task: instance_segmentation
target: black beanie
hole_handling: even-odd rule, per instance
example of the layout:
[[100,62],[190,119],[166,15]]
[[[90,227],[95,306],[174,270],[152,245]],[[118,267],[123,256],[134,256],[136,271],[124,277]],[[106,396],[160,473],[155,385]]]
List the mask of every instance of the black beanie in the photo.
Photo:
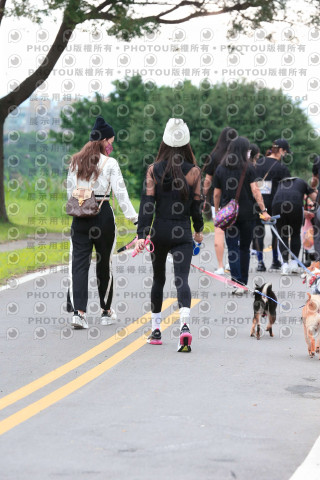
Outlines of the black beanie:
[[90,141],[97,141],[111,138],[116,135],[112,127],[107,123],[105,121],[100,115],[96,119],[95,123],[92,130],[90,134]]

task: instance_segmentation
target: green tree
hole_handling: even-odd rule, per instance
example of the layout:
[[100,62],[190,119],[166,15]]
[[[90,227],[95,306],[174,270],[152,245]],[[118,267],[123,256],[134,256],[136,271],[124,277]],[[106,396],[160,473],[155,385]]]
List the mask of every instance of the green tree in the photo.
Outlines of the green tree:
[[[279,13],[285,21],[287,8],[290,2],[286,0],[271,0],[267,2],[263,0],[232,0],[228,3],[223,0],[214,3],[208,0],[181,0],[174,5],[168,0],[149,1],[139,0],[110,0],[100,1],[78,0],[44,0],[40,3],[29,0],[11,0],[9,7],[6,0],[0,0],[0,25],[4,17],[28,18],[37,23],[41,23],[44,19],[58,11],[62,11],[62,21],[58,29],[56,37],[43,62],[32,74],[25,79],[12,91],[0,99],[0,220],[8,221],[5,205],[4,190],[3,124],[8,114],[28,98],[48,77],[67,45],[73,32],[77,26],[89,21],[93,29],[99,23],[107,24],[107,31],[109,35],[114,35],[127,41],[158,29],[161,24],[176,24],[183,23],[198,17],[228,14],[231,21],[230,32],[237,31],[246,31],[260,26],[262,22],[273,22]],[[304,3],[315,6],[315,10],[308,21],[313,24],[319,24],[318,4],[311,0],[304,0]],[[142,10],[146,15],[140,15]]]
[[57,155],[57,149],[58,145],[51,140],[49,140],[40,145],[37,141],[37,135],[36,131],[25,133],[19,131],[16,141],[12,141],[6,134],[4,138],[5,168],[6,175],[10,178],[23,176],[24,177],[33,177],[40,173],[44,176],[61,175],[64,167],[62,160],[62,155]]
[[[79,150],[88,140],[88,134],[94,122],[93,111],[102,114],[106,120],[112,124],[116,132],[115,155],[118,159],[127,181],[129,192],[139,196],[147,165],[154,161],[163,135],[164,127],[169,117],[182,117],[188,124],[191,134],[191,144],[199,165],[203,165],[212,149],[222,129],[228,125],[236,128],[240,135],[248,137],[250,141],[258,144],[263,154],[267,150],[275,139],[282,137],[288,140],[294,152],[294,156],[288,156],[287,161],[292,173],[304,176],[310,168],[310,161],[315,153],[320,150],[320,141],[312,137],[313,128],[298,102],[294,101],[280,90],[260,88],[254,83],[241,82],[230,85],[223,83],[212,86],[205,80],[197,87],[187,80],[173,88],[165,86],[159,87],[149,81],[144,84],[140,76],[134,76],[122,82],[114,82],[115,89],[110,95],[110,101],[106,102],[97,94],[95,102],[85,99],[73,104],[74,111],[71,116],[62,115],[62,128],[68,130],[72,130],[74,135],[71,152]],[[63,132],[55,135],[59,142],[63,141]]]

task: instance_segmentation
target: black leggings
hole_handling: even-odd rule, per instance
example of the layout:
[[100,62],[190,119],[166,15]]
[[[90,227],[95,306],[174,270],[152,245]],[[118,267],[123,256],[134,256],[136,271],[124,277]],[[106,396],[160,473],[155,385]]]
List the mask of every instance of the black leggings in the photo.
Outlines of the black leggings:
[[76,310],[86,311],[88,298],[88,275],[93,247],[95,245],[96,253],[96,274],[101,308],[105,310],[110,310],[113,292],[112,257],[113,249],[115,242],[115,225],[113,212],[109,202],[105,201],[102,206],[100,212],[97,216],[86,218],[82,218],[74,217],[71,228],[69,267],[70,283],[67,300],[67,311],[72,312]]
[[167,255],[170,251],[173,256],[174,274],[179,308],[186,307],[190,308],[191,302],[191,293],[188,281],[190,266],[193,250],[192,236],[190,222],[178,223],[176,221],[162,220],[158,220],[154,222],[151,239],[154,245],[154,251],[151,255],[153,268],[153,283],[151,293],[151,309],[153,313],[161,312],[163,297],[163,290],[166,279],[166,263]]
[[[254,248],[258,251],[263,253],[264,249],[265,227],[262,223],[258,214],[256,217],[256,222],[253,235],[254,241]],[[268,211],[271,215],[272,207],[272,200],[271,195],[263,195],[264,204]],[[272,243],[273,257],[277,251],[278,247],[278,240],[276,236],[271,229],[272,237]]]
[[[294,207],[291,211],[287,212],[285,208],[286,202],[281,204],[277,204],[273,205],[272,211],[272,215],[280,215],[280,218],[278,219],[276,224],[277,230],[282,239],[296,257],[300,257],[299,256],[301,245],[301,236],[300,238],[303,215],[303,211],[302,206],[298,206]],[[289,259],[289,253],[287,249],[283,246],[282,242],[279,242],[279,246],[284,263],[288,263]]]
[[[254,249],[260,252],[263,252],[264,250],[265,227],[262,223],[259,217],[255,219],[255,225],[253,235],[253,245]],[[271,231],[272,235],[272,250],[275,251],[277,250],[278,242],[278,240],[276,236],[273,231]]]

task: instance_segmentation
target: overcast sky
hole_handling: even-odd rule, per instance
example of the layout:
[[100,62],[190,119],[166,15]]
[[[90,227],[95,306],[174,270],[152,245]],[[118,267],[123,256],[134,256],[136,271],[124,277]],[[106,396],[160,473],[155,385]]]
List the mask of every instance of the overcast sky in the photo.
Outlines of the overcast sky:
[[[302,104],[315,128],[320,126],[320,66],[319,31],[300,25],[290,27],[284,23],[277,23],[256,31],[250,37],[241,35],[232,40],[235,50],[228,53],[226,34],[228,27],[228,15],[196,19],[180,25],[162,26],[159,34],[151,35],[126,43],[107,36],[103,27],[99,26],[95,35],[78,26],[69,44],[68,51],[64,52],[40,93],[47,93],[51,99],[57,99],[65,94],[91,96],[96,90],[107,96],[111,89],[113,80],[137,73],[141,74],[145,80],[151,80],[159,84],[173,85],[186,78],[198,85],[205,77],[213,84],[223,80],[227,82],[244,78],[249,81],[257,81],[260,86],[279,88],[294,98],[303,100]],[[0,95],[6,94],[15,83],[24,79],[43,59],[54,39],[58,29],[58,25],[46,18],[41,27],[33,24],[28,20],[5,19],[2,21],[0,37],[4,60],[1,65]],[[271,42],[267,41],[264,36],[273,31],[275,40]]]

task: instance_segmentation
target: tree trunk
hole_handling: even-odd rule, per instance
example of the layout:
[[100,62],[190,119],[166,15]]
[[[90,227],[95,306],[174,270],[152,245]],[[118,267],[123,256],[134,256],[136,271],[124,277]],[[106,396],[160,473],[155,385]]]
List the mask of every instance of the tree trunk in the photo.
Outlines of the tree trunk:
[[42,65],[19,85],[16,89],[0,99],[0,110],[1,114],[0,121],[0,128],[1,132],[0,137],[0,221],[7,222],[9,221],[6,211],[5,204],[4,181],[4,157],[3,134],[3,130],[4,122],[10,111],[10,107],[14,106],[18,107],[22,103],[31,96],[41,83],[47,79],[67,45],[74,29],[76,25],[70,25],[64,22],[63,21],[54,42],[45,59]]
[[74,29],[75,25],[69,25],[64,22],[62,22],[54,42],[42,64],[13,91],[0,99],[0,111],[4,113],[5,117],[8,115],[10,107],[14,106],[18,106],[31,96],[34,91],[47,79],[67,45]]
[[8,222],[9,220],[7,215],[5,203],[4,186],[4,153],[3,138],[3,134],[4,120],[0,118],[0,222]]
[[7,0],[0,0],[0,25],[4,16],[4,11],[6,3]]

